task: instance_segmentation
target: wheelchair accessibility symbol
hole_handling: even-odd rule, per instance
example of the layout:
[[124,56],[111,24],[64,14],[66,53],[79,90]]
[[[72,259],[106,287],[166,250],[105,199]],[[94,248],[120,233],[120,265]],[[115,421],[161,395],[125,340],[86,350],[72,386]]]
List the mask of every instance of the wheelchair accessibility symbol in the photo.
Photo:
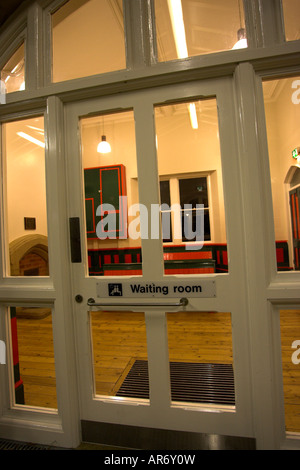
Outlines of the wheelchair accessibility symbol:
[[123,295],[122,284],[120,283],[109,283],[108,286],[108,290],[109,296],[121,296]]

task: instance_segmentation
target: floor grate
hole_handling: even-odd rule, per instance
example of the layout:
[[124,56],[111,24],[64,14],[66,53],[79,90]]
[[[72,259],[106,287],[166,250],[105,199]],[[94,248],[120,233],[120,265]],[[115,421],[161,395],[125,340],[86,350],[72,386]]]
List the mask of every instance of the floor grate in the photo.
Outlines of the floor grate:
[[[231,364],[216,364],[175,362],[170,362],[171,391],[172,401],[199,403],[205,403],[225,405],[235,405],[235,397],[233,368]],[[130,370],[115,396],[123,397],[140,398],[149,399],[149,393],[148,362],[144,360],[136,360]]]
[[31,451],[36,450],[55,450],[59,448],[51,446],[50,446],[31,443],[21,442],[3,439],[0,439],[0,450],[27,450]]

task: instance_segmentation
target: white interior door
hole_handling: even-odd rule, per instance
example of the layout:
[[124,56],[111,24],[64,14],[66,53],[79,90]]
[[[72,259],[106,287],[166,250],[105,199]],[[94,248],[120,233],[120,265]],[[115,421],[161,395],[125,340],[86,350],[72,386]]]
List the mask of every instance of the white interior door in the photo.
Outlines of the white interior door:
[[[68,187],[72,253],[73,290],[80,391],[81,420],[85,421],[121,424],[163,429],[252,437],[249,361],[249,342],[247,324],[246,281],[244,271],[244,239],[236,138],[234,127],[235,117],[230,79],[218,79],[116,95],[74,103],[66,106]],[[136,367],[141,367],[133,380],[136,386],[143,377],[142,391],[132,390],[121,392]],[[113,150],[108,154],[97,153],[97,145],[103,134],[111,144]],[[190,119],[194,107],[199,127],[193,130]],[[208,376],[213,382],[213,393],[209,394]],[[180,221],[186,221],[187,232],[182,230]],[[157,207],[164,202],[161,219]],[[163,236],[158,220],[163,220]],[[190,216],[194,221],[194,225],[187,224]]]

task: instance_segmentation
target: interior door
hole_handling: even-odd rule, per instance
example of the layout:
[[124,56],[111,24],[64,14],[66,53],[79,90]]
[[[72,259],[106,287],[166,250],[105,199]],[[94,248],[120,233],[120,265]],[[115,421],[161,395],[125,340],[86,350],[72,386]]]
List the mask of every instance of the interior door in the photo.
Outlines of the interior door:
[[[69,207],[74,309],[77,344],[81,418],[83,422],[111,423],[151,428],[252,437],[248,334],[247,329],[246,280],[244,274],[244,243],[236,139],[232,123],[235,119],[230,78],[127,93],[69,104],[66,108]],[[111,144],[111,153],[98,153],[97,147],[102,139]],[[105,201],[100,200],[105,191]]]

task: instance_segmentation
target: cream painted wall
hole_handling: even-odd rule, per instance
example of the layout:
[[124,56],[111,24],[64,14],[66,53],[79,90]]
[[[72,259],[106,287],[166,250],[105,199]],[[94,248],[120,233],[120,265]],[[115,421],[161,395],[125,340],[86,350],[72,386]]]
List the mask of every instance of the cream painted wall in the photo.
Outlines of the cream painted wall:
[[[8,123],[3,126],[3,134],[5,161],[6,168],[7,220],[8,240],[10,242],[22,236],[32,234],[39,234],[47,236],[46,197],[45,174],[45,153],[44,149],[18,136],[17,132],[22,131],[27,133],[42,141],[44,140],[43,135],[27,126],[43,129],[43,118],[32,119]],[[24,230],[24,217],[36,217],[36,230]]]
[[72,0],[53,14],[53,29],[52,33],[53,49],[53,82],[77,78],[126,68],[125,46],[122,7],[122,1],[112,0]]

